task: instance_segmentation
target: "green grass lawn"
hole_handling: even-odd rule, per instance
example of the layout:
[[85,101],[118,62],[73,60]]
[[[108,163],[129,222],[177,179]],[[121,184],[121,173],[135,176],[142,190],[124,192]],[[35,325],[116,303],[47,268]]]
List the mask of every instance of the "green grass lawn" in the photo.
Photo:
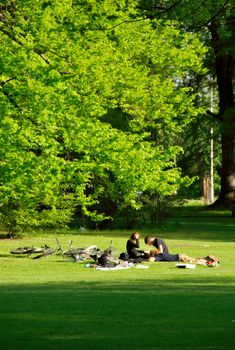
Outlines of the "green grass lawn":
[[[26,235],[23,239],[0,240],[0,289],[0,348],[4,350],[14,349],[35,350],[84,349],[131,350],[144,349],[148,350],[157,349],[191,349],[195,350],[214,349],[234,349],[235,340],[235,219],[230,217],[203,216],[197,217],[181,217],[169,219],[164,227],[155,231],[141,230],[142,237],[147,234],[156,234],[165,239],[172,253],[185,253],[194,257],[212,254],[221,258],[221,265],[217,268],[203,267],[199,266],[195,269],[177,269],[174,263],[148,263],[149,269],[139,269],[133,268],[117,271],[100,271],[85,267],[83,263],[75,263],[68,261],[57,255],[37,260],[25,257],[14,256],[9,253],[12,248],[31,245],[40,246],[46,244],[56,247],[56,236],[66,249],[69,241],[73,239],[73,246],[85,246],[96,244],[102,249],[107,247],[111,239],[114,246],[120,252],[125,250],[125,242],[131,232],[123,231],[85,232],[68,231],[51,233],[45,232]],[[146,247],[142,242],[142,249]]]

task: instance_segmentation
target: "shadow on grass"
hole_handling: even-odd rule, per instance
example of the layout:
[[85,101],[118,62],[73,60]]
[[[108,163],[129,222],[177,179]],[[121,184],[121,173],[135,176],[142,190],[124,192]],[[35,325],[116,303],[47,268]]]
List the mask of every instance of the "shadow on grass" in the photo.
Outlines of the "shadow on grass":
[[[163,238],[179,239],[190,240],[195,240],[223,242],[235,242],[235,218],[169,218],[164,224],[159,227],[153,228],[148,228],[140,229],[136,228],[136,230],[140,232],[142,237],[149,235],[158,235]],[[102,231],[83,231],[85,232],[77,231],[78,236],[96,236],[94,235],[110,238],[120,236],[118,237],[127,238],[133,230],[131,231],[117,231],[106,230]]]
[[235,219],[233,218],[177,218],[169,219],[165,224],[162,230],[163,234],[165,232],[172,238],[180,238],[184,239],[201,240],[220,241],[229,242],[235,241]]
[[181,205],[183,206],[178,206],[170,208],[170,215],[176,217],[174,216],[181,217],[228,217],[226,218],[231,217],[232,213],[231,210],[227,209],[222,209],[216,208],[210,205]]
[[214,349],[229,349],[233,348],[235,337],[235,323],[234,286],[235,280],[230,277],[222,277],[218,284],[218,279],[214,276],[207,280],[199,278],[189,279],[187,274],[180,279],[172,279],[167,281],[155,280],[144,280],[144,286],[140,280],[125,283],[117,282],[98,282],[52,283],[45,285],[11,285],[2,287],[0,297],[1,311],[0,315],[1,329],[1,348],[5,350],[20,348],[27,350],[36,349],[52,350],[65,349],[105,349],[109,350],[146,349],[184,349],[203,350],[207,348]]

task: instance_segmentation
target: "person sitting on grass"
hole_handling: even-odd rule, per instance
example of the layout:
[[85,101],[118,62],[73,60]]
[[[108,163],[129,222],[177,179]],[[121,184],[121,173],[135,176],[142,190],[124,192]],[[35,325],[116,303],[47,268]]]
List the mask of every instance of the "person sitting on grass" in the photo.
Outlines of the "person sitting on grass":
[[139,243],[140,233],[138,232],[133,232],[128,240],[126,244],[126,248],[128,256],[129,259],[133,259],[136,260],[136,259],[140,260],[145,258],[145,255],[143,251],[138,249],[139,247]]

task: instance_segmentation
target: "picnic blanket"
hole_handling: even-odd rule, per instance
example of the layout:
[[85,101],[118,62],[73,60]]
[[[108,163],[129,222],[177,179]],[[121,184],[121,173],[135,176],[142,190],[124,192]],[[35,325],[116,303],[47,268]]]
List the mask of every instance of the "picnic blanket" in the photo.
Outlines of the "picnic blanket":
[[149,266],[140,264],[139,264],[128,263],[124,265],[120,264],[117,265],[112,267],[108,267],[96,266],[96,270],[109,271],[117,270],[128,269],[133,267],[138,269],[142,269],[149,268]]

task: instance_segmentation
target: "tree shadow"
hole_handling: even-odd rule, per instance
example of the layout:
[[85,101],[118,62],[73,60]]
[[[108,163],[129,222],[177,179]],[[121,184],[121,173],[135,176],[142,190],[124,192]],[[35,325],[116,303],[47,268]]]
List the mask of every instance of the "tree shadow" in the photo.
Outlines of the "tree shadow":
[[121,282],[101,281],[58,283],[54,282],[44,285],[10,285],[2,287],[0,297],[1,306],[0,321],[2,326],[0,339],[4,350],[16,348],[53,350],[74,348],[119,350],[136,349],[183,349],[202,350],[206,348],[215,349],[228,349],[233,347],[234,341],[234,290],[235,278],[223,276],[220,280],[214,275],[209,278],[193,277],[186,274],[181,279],[175,278],[163,281],[156,276],[156,280],[140,280]]
[[164,224],[155,228],[145,228],[141,229],[137,228],[131,231],[125,230],[117,231],[119,230],[85,231],[78,231],[78,236],[86,236],[88,237],[97,235],[110,238],[117,237],[125,238],[129,237],[132,232],[137,231],[141,233],[142,238],[147,235],[152,235],[159,236],[163,238],[190,240],[202,241],[231,242],[235,242],[235,219],[222,217],[223,218],[212,218],[204,217],[200,218],[196,217],[188,218],[181,218],[170,218],[166,220]]

